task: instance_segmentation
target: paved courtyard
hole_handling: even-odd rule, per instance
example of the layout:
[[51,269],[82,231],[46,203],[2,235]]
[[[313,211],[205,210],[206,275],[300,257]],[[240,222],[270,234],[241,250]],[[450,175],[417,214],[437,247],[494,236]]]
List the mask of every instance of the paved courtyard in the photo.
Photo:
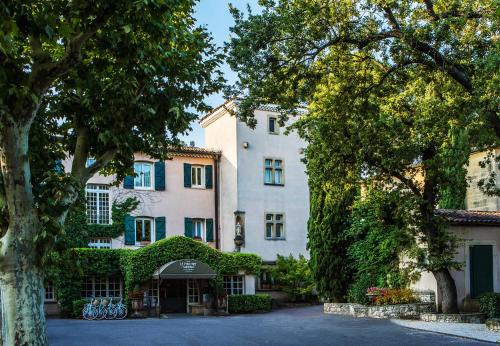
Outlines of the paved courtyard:
[[234,345],[415,345],[489,345],[488,343],[406,328],[395,324],[389,320],[373,319],[359,319],[348,316],[324,315],[320,306],[292,309],[286,309],[264,314],[240,315],[225,317],[200,317],[182,316],[165,319],[126,320],[120,321],[94,321],[51,319],[47,320],[50,345]]

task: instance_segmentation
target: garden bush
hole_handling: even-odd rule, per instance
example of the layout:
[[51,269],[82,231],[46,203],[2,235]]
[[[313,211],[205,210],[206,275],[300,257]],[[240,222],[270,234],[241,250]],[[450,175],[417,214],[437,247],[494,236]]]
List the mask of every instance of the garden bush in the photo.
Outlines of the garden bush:
[[82,316],[82,312],[85,305],[88,301],[85,299],[76,299],[78,300],[74,300],[72,304],[73,308],[72,317],[77,318],[81,318]]
[[299,255],[299,259],[296,259],[291,255],[287,257],[279,255],[277,257],[276,265],[271,270],[271,275],[280,286],[283,291],[288,294],[293,302],[300,300],[311,300],[314,287],[315,287],[310,266],[308,261],[303,255]]
[[[419,301],[418,299],[412,290],[407,288],[399,289],[379,288],[381,289],[377,289],[378,296],[375,296],[374,301],[374,305],[389,305],[404,304],[415,303]],[[371,288],[370,292],[375,292],[374,288]]]
[[486,314],[488,318],[500,318],[500,293],[489,292],[484,294],[479,297],[479,306],[481,312]]
[[270,311],[272,306],[271,297],[266,294],[257,294],[255,295],[232,295],[228,297],[228,307],[230,313],[246,313],[258,311]]

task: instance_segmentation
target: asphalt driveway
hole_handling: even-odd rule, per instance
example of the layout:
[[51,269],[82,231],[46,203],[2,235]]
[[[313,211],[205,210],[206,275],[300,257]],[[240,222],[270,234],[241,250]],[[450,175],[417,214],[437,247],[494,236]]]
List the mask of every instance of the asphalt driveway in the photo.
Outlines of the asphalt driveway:
[[190,345],[363,345],[488,345],[487,343],[405,328],[397,325],[388,320],[354,318],[349,316],[329,315],[323,314],[321,305],[307,308],[285,309],[263,314],[239,315],[224,317],[201,317],[185,316],[162,319],[129,320],[117,321],[93,321],[54,319],[48,319],[49,341],[51,345]]

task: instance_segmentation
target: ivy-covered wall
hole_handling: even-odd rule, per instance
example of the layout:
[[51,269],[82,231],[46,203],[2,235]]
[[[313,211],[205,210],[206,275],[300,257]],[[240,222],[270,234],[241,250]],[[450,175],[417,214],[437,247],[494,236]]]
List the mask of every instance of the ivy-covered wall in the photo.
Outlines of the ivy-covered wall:
[[126,297],[136,284],[141,284],[150,280],[155,270],[161,266],[169,262],[182,259],[197,259],[209,265],[218,275],[216,282],[221,285],[223,275],[235,275],[242,269],[248,274],[258,275],[262,264],[261,259],[258,255],[238,253],[223,253],[200,242],[183,236],[174,236],[156,242],[138,250],[126,249],[95,249],[81,248],[68,250],[61,254],[53,254],[53,264],[49,271],[49,279],[53,282],[57,298],[63,315],[67,315],[71,313],[73,301],[80,298],[82,285],[86,276],[107,277],[119,275],[123,277]]

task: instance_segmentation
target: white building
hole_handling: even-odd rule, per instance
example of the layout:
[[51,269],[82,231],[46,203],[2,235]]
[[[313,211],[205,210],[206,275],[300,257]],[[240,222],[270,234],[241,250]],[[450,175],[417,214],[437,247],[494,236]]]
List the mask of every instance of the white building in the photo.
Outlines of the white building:
[[[306,144],[295,132],[285,135],[285,128],[279,126],[277,109],[272,106],[261,107],[255,111],[256,127],[252,129],[235,117],[232,111],[237,111],[237,104],[233,101],[228,101],[201,119],[200,123],[205,131],[205,147],[222,152],[219,174],[220,189],[219,210],[221,232],[220,245],[221,251],[239,251],[247,253],[254,253],[262,257],[264,262],[274,262],[278,255],[302,255],[309,257],[306,249],[307,237],[307,223],[309,216],[309,192],[304,163],[301,161]],[[241,231],[241,246],[234,240]]]

